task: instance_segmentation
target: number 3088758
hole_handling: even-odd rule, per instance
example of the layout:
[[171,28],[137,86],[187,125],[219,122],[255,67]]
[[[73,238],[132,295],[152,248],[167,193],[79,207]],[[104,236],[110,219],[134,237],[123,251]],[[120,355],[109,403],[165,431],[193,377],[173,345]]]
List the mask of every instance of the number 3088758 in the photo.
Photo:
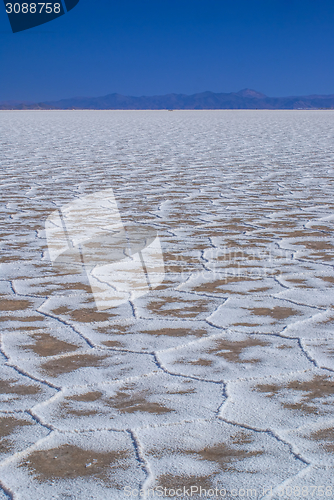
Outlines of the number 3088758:
[[61,4],[59,3],[51,4],[53,3],[23,3],[22,5],[18,3],[6,3],[6,12],[9,14],[13,13],[17,14],[21,13],[25,14],[28,13],[32,14],[39,13],[47,13],[51,14],[52,13],[59,14],[61,11]]

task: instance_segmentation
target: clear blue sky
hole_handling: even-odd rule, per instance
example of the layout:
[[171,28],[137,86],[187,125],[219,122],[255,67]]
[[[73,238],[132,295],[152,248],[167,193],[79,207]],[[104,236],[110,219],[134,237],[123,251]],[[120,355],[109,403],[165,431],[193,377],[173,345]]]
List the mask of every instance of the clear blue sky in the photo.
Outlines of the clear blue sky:
[[174,92],[188,94],[210,90],[216,92],[230,92],[249,87],[271,96],[318,94],[334,94],[334,1],[322,0],[94,0],[80,0],[79,4],[67,14],[40,27],[13,34],[2,1],[0,5],[0,100],[47,100],[78,96],[99,96],[116,92],[127,95],[150,95]]

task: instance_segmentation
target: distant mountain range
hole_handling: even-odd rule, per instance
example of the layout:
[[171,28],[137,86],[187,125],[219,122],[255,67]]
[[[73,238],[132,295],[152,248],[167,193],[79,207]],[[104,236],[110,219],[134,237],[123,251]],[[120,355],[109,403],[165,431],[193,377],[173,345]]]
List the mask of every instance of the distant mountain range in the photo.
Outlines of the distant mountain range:
[[33,109],[42,110],[55,109],[64,110],[79,109],[112,110],[147,110],[170,109],[281,109],[334,109],[334,95],[317,95],[282,97],[270,97],[250,89],[244,89],[235,93],[214,93],[209,91],[192,95],[178,94],[168,94],[160,96],[143,96],[139,97],[125,96],[115,93],[100,97],[80,97],[35,103],[24,101],[14,101],[0,102],[0,110],[12,110]]

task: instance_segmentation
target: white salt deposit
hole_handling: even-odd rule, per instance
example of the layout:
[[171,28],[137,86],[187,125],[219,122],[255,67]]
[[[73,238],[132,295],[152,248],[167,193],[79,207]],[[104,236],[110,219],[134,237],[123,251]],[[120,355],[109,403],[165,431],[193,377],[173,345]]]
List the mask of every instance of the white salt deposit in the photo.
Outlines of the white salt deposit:
[[[271,499],[334,497],[333,470],[334,404],[334,193],[334,124],[332,111],[227,111],[1,111],[1,204],[0,309],[2,313],[0,367],[2,388],[0,418],[0,499],[31,500],[73,500],[171,497],[191,490],[193,499],[203,498],[200,488],[212,497]],[[144,232],[152,227],[159,237],[149,249],[150,259],[162,253],[161,274],[149,287],[144,279],[152,270],[134,257],[126,268],[119,262],[103,270],[85,267],[51,264],[68,248],[59,214],[61,210],[77,246],[87,242],[103,225],[110,233],[128,226]],[[92,292],[104,294],[113,279],[118,298],[98,308]],[[80,229],[83,211],[89,211],[89,221]],[[104,215],[114,209],[114,218],[106,225]],[[87,208],[83,200],[94,200],[94,210]],[[102,191],[110,194],[108,200],[99,198]]]

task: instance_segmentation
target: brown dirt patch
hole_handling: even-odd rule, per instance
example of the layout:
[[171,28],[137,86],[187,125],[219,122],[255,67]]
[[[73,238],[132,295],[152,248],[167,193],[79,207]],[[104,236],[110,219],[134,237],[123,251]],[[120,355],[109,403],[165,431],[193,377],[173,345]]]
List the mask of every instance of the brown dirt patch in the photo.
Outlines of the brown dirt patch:
[[298,311],[288,307],[274,306],[276,307],[271,308],[267,308],[263,307],[259,308],[254,308],[250,309],[251,314],[258,316],[268,316],[278,320],[282,320],[292,316],[300,315],[301,313]]
[[80,310],[76,311],[72,311],[70,315],[72,319],[79,322],[86,323],[100,322],[107,321],[114,318],[114,317],[118,315],[109,313],[95,311],[93,310]]
[[2,320],[5,321],[12,321],[25,323],[36,322],[41,322],[45,320],[45,318],[46,317],[38,315],[40,316],[28,316],[24,317],[8,316],[2,316]]
[[11,263],[15,261],[21,261],[23,260],[21,255],[7,255],[9,256],[4,256],[0,257],[0,263]]
[[334,285],[334,277],[330,276],[325,276],[327,277],[321,277],[322,280],[329,283],[333,283]]
[[[189,364],[196,366],[211,366],[213,365],[213,361],[201,358],[197,359],[199,360],[194,361],[190,361]],[[184,360],[180,360],[182,361],[178,361],[174,364],[184,364]]]
[[60,340],[48,334],[42,333],[35,333],[32,339],[36,341],[32,344],[26,345],[23,348],[32,351],[36,354],[43,357],[49,356],[53,356],[77,350],[78,346]]
[[0,453],[7,453],[13,450],[13,444],[10,439],[5,439],[5,436],[9,436],[13,433],[19,428],[24,426],[33,425],[25,420],[17,419],[11,416],[6,417],[0,417],[0,438],[1,436],[0,445]]
[[62,283],[62,284],[61,288],[64,290],[81,290],[84,292],[91,293],[92,291],[90,285],[83,283],[79,282],[73,283],[66,282],[68,283]]
[[221,287],[223,287],[232,283],[245,282],[255,281],[244,277],[227,277],[221,280],[217,280],[210,282],[203,283],[192,288],[194,291],[200,293],[200,292],[207,293],[232,293],[245,294],[245,292],[239,292],[231,290],[222,289]]
[[285,278],[285,282],[286,281],[290,283],[301,285],[305,285],[299,288],[307,288],[307,286],[305,286],[306,282],[307,281],[303,279],[289,278]]
[[64,306],[52,310],[52,314],[59,316],[63,315],[68,316],[75,321],[86,323],[90,323],[107,321],[114,318],[116,315],[110,313],[100,312],[93,309],[87,309],[71,310]]
[[239,431],[234,435],[231,436],[231,441],[233,444],[242,445],[250,444],[252,443],[254,439],[252,435],[243,431]]
[[201,337],[207,335],[207,331],[205,330],[195,330],[184,328],[162,328],[158,330],[146,330],[141,333],[143,333],[156,336],[161,336],[161,335],[165,336],[176,337],[186,337],[190,336]]
[[41,391],[40,387],[39,387],[32,385],[23,385],[17,384],[18,380],[1,380],[0,383],[0,392],[6,394],[14,394],[19,396],[34,395],[40,393]]
[[60,411],[62,415],[70,415],[79,417],[96,415],[99,411],[95,409],[90,410],[88,409],[82,409],[82,410],[71,408],[71,401],[86,402],[94,402],[100,399],[103,395],[103,393],[99,391],[92,391],[87,393],[78,395],[67,396],[61,406]]
[[9,435],[13,433],[16,429],[23,426],[32,425],[32,423],[28,422],[25,420],[17,419],[11,416],[8,416],[4,417],[0,417],[0,436],[4,437]]
[[[208,311],[209,305],[207,301],[194,298],[192,301],[184,300],[180,298],[174,299],[167,297],[166,298],[153,301],[148,304],[147,308],[151,313],[166,317],[171,316],[175,316],[183,318],[195,318],[199,313]],[[165,307],[169,304],[175,304],[175,307]],[[180,302],[183,305],[180,308]]]
[[208,354],[213,354],[216,356],[223,357],[227,361],[234,363],[257,363],[261,360],[253,358],[249,360],[241,359],[240,356],[242,352],[248,348],[253,347],[264,347],[270,345],[269,341],[265,341],[253,338],[249,338],[249,339],[241,341],[232,341],[221,339],[215,341],[215,346],[207,350]]
[[128,326],[123,325],[119,325],[115,324],[117,325],[110,325],[98,327],[97,330],[99,333],[108,334],[116,334],[121,335],[126,334],[131,332],[130,327]]
[[315,432],[314,432],[310,435],[311,439],[318,441],[326,441],[326,442],[323,446],[329,453],[333,453],[334,451],[334,430],[333,428],[329,428],[327,429],[322,429]]
[[118,341],[105,341],[101,344],[107,347],[114,348],[124,348],[125,346],[126,345]]
[[321,250],[332,250],[334,249],[333,245],[329,242],[321,241],[306,241],[304,240],[300,242],[295,242],[292,244],[302,246],[310,250],[316,251]]
[[163,405],[154,402],[150,402],[147,398],[152,395],[150,391],[146,390],[136,392],[132,386],[128,386],[119,391],[108,401],[108,405],[113,408],[115,408],[121,413],[134,413],[138,411],[146,413],[156,414],[158,415],[172,412],[175,411]]
[[184,255],[184,251],[183,253],[181,249],[179,253],[164,252],[164,265],[166,272],[166,274],[170,273],[193,272],[199,265],[199,257],[195,257],[188,255]]
[[95,401],[99,399],[103,396],[103,393],[99,391],[92,391],[90,392],[78,395],[74,395],[66,398],[71,400],[78,401],[90,402]]
[[[62,411],[70,415],[81,416],[90,416],[98,413],[99,411],[95,409],[90,410],[89,408],[79,410],[75,408],[71,407],[71,401],[87,402],[88,403],[99,400],[101,406],[107,407],[118,410],[122,414],[131,414],[137,412],[147,413],[159,415],[175,411],[159,403],[149,401],[149,397],[153,394],[148,390],[136,391],[135,386],[125,386],[109,399],[99,391],[90,392],[80,395],[66,397],[66,401],[62,404]],[[192,391],[183,391],[184,394]]]
[[251,289],[247,292],[250,293],[254,293],[252,292],[256,293],[263,292],[270,290],[270,288],[268,287],[260,287],[262,288],[257,288]]
[[297,380],[289,382],[287,385],[271,384],[258,384],[255,389],[259,392],[268,393],[266,397],[272,397],[286,391],[295,391],[305,393],[299,402],[291,403],[282,402],[283,407],[287,409],[297,410],[307,414],[318,414],[319,402],[317,406],[315,400],[320,399],[324,400],[320,404],[325,405],[330,404],[325,401],[327,396],[334,396],[334,381],[329,378],[330,377],[317,375],[312,379],[313,380],[301,382]]
[[41,482],[49,482],[55,479],[72,479],[84,477],[91,477],[92,479],[101,480],[106,483],[111,485],[117,486],[117,481],[116,477],[110,477],[110,472],[113,467],[116,472],[118,468],[125,470],[129,468],[125,460],[129,457],[129,452],[125,451],[121,451],[104,453],[91,450],[85,450],[76,446],[66,444],[50,450],[36,451],[30,454],[25,462],[21,463],[19,467],[24,467]]
[[97,356],[92,354],[81,354],[76,355],[68,356],[62,358],[50,360],[46,362],[41,365],[41,369],[47,373],[47,375],[54,377],[62,374],[77,370],[81,368],[90,367],[96,367],[101,366],[102,362],[109,356],[107,355],[101,355]]
[[184,453],[187,455],[191,455],[195,456],[201,460],[203,460],[216,463],[222,470],[226,471],[230,471],[235,470],[232,466],[233,463],[249,458],[256,456],[262,455],[264,453],[262,450],[256,451],[248,451],[245,449],[238,449],[229,447],[225,443],[221,443],[214,446],[205,448],[199,451],[185,451]]
[[27,300],[17,300],[3,299],[3,297],[0,301],[0,310],[3,311],[13,311],[24,310],[28,308],[32,305],[32,302]]

